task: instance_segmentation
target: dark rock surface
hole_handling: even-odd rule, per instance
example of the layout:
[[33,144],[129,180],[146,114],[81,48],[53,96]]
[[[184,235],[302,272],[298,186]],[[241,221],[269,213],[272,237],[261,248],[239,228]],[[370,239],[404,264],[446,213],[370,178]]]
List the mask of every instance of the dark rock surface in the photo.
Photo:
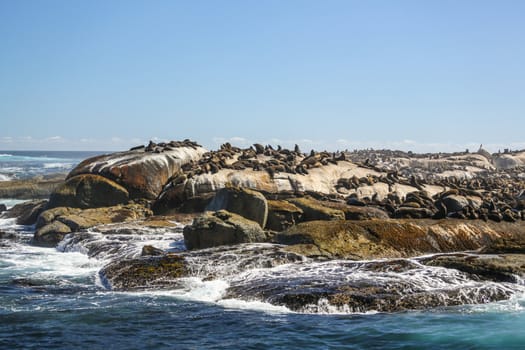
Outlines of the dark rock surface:
[[168,254],[160,256],[149,256],[126,260],[117,261],[106,266],[99,273],[103,280],[110,288],[118,290],[141,290],[151,288],[173,287],[179,284],[177,279],[187,275],[187,269],[184,258],[175,254]]
[[50,197],[48,206],[49,208],[60,207],[89,208],[93,208],[118,205],[128,202],[129,198],[129,193],[125,188],[113,181],[98,175],[84,174],[68,178],[68,180],[56,188]]
[[439,266],[451,269],[455,269],[475,276],[480,279],[502,282],[509,282],[516,283],[520,282],[525,274],[525,255],[521,254],[487,255],[454,254],[450,255],[437,256],[425,259],[422,262],[427,265],[432,266]]
[[17,218],[17,224],[22,225],[32,225],[36,223],[37,219],[41,212],[43,212],[48,202],[47,200],[34,200],[17,204],[10,209],[5,213],[5,217],[10,218]]
[[300,221],[302,217],[303,211],[299,208],[293,204],[284,200],[268,200],[268,218],[266,228],[273,231],[282,231],[294,225]]
[[265,240],[266,236],[259,224],[236,214],[222,210],[215,212],[208,212],[194,219],[193,223],[184,228],[184,241],[188,249],[199,249],[225,245],[254,242],[261,242]]

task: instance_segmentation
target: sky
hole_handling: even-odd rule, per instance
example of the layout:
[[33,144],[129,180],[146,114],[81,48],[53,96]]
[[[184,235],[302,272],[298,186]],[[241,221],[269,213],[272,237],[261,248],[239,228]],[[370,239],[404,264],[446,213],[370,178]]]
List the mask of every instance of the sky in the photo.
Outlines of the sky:
[[215,149],[225,141],[244,148],[255,142],[290,147],[297,143],[303,149],[330,150],[377,148],[411,150],[416,152],[477,150],[480,145],[489,150],[525,148],[525,1],[495,0],[399,0],[341,1],[329,0],[157,1],[75,0],[0,0],[0,150],[122,150],[150,141],[193,139],[209,149]]

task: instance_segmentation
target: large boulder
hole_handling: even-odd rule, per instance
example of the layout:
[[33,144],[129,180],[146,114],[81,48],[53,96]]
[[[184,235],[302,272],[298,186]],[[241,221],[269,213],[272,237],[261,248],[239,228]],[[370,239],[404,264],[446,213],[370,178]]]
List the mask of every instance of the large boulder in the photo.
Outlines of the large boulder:
[[503,237],[521,236],[524,228],[524,223],[501,224],[479,221],[447,220],[436,221],[430,220],[391,220],[343,221],[330,222],[326,221],[314,221],[301,223],[284,232],[278,234],[273,238],[277,243],[290,245],[289,249],[294,252],[309,256],[322,256],[330,258],[358,259],[359,260],[368,259],[410,257],[433,253],[476,250],[487,246]]
[[86,209],[59,207],[50,209],[45,211],[39,216],[36,227],[36,231],[33,237],[33,243],[45,246],[54,246],[63,239],[66,234],[70,232],[77,232],[81,230],[104,224],[135,221],[146,217],[152,215],[150,210],[138,204],[128,204],[109,207]]
[[170,179],[180,172],[183,165],[199,159],[207,151],[193,142],[187,140],[182,142],[171,142],[167,144],[137,148],[127,151],[93,157],[82,162],[69,173],[68,179],[83,174],[93,174],[103,176],[116,182],[126,188],[132,199],[139,198],[156,199]]
[[264,232],[258,223],[247,219],[239,215],[223,210],[215,212],[207,212],[200,216],[194,219],[193,223],[184,228],[184,241],[187,249],[199,249],[225,245],[230,245],[242,243],[259,242],[264,241],[266,237]]
[[34,200],[17,204],[7,211],[4,215],[8,218],[17,218],[17,225],[32,225],[36,223],[37,219],[41,212],[45,209],[47,204],[47,200]]
[[250,189],[237,187],[227,187],[219,190],[205,209],[208,211],[214,211],[225,210],[239,215],[245,218],[257,222],[263,229],[266,225],[268,213],[268,204],[266,198],[259,192]]
[[282,231],[298,223],[302,216],[303,212],[300,208],[289,202],[284,200],[268,200],[268,218],[266,228],[273,231]]
[[83,174],[69,178],[66,182],[61,185],[51,194],[48,207],[50,208],[59,207],[93,208],[118,205],[128,202],[129,198],[129,193],[124,187],[113,181],[99,175],[87,174]]

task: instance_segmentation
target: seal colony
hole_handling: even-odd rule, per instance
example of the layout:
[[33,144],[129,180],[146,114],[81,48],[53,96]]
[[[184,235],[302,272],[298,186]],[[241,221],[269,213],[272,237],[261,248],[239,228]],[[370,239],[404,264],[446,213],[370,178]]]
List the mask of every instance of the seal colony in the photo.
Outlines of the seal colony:
[[[173,220],[184,222],[184,251],[176,253],[146,246],[142,251],[142,256],[110,263],[100,274],[110,288],[123,290],[176,285],[176,280],[192,274],[191,264],[206,258],[212,266],[214,257],[221,259],[221,251],[235,251],[241,259],[253,260],[258,251],[264,255],[264,268],[284,264],[298,264],[308,258],[315,261],[388,259],[369,265],[374,269],[384,270],[401,263],[401,269],[418,269],[422,265],[457,269],[477,280],[502,281],[516,284],[525,274],[525,260],[521,254],[525,252],[525,151],[508,151],[490,154],[481,147],[474,153],[469,152],[426,154],[386,150],[319,152],[313,150],[303,153],[297,144],[293,150],[277,146],[256,144],[242,149],[225,142],[217,151],[208,151],[194,141],[185,140],[136,146],[127,151],[93,157],[80,163],[53,190],[48,199],[19,205],[3,213],[25,224],[35,224],[34,244],[55,246],[66,238],[70,242],[84,240],[94,230],[103,235],[121,232],[173,227]],[[459,290],[452,290],[444,299],[426,291],[425,297],[411,296],[410,302],[400,302],[404,284],[360,287],[339,282],[313,291],[308,285],[299,283],[293,288],[283,285],[278,290],[259,280],[257,287],[246,285],[241,281],[227,292],[234,297],[257,298],[298,310],[321,301],[365,311],[371,309],[386,311],[499,300],[510,297],[510,290],[476,289],[475,297],[466,302]],[[273,244],[255,251],[241,247],[247,244]],[[390,295],[385,305],[380,293],[399,288],[399,293]],[[504,260],[486,260],[484,254],[496,254]],[[412,263],[399,262],[401,258],[416,258]],[[436,253],[435,258],[417,258]]]

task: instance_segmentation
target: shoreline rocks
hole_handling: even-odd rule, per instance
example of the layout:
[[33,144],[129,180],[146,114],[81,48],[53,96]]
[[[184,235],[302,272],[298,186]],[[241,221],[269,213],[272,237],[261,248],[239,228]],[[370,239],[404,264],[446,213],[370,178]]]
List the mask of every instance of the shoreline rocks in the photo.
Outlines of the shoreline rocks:
[[47,199],[56,188],[63,183],[67,175],[59,173],[43,176],[37,176],[33,178],[21,180],[0,181],[0,198],[7,198],[24,200]]
[[[247,300],[259,299],[300,311],[309,311],[332,307],[358,311],[392,311],[500,300],[510,296],[524,272],[525,254],[525,170],[520,160],[525,151],[492,156],[481,149],[477,153],[437,154],[418,155],[396,151],[316,152],[302,153],[297,145],[293,150],[256,144],[243,149],[225,143],[216,151],[208,151],[191,140],[136,146],[128,151],[94,157],[81,162],[52,192],[49,202],[24,203],[1,215],[19,216],[19,223],[36,224],[34,244],[54,246],[68,234],[80,232],[70,238],[81,240],[95,231],[99,234],[134,232],[148,225],[170,229],[169,219],[152,215],[169,214],[194,220],[182,230],[186,250],[177,255],[147,245],[134,255],[110,263],[100,272],[108,285],[121,291],[176,286],[205,260],[210,273],[202,278],[215,278],[220,275],[213,266],[231,258],[235,260],[228,267],[238,269],[239,279],[233,276],[226,295]],[[409,277],[424,270],[438,287],[428,289]],[[257,268],[261,278],[246,281],[241,277],[248,265]],[[457,279],[457,285],[447,290],[438,289],[443,278]],[[100,225],[132,221],[136,228],[106,227]],[[271,271],[280,263],[291,269],[291,274]],[[378,280],[361,278],[356,270],[378,275]],[[399,273],[408,279],[390,279],[389,272]],[[322,272],[307,275],[310,263]],[[475,286],[460,287],[462,281],[474,282]],[[247,265],[234,265],[238,258],[246,260]],[[243,249],[261,243],[265,248]],[[421,255],[455,253],[425,258]],[[93,249],[110,249],[102,245]],[[177,249],[184,249],[181,240]]]

